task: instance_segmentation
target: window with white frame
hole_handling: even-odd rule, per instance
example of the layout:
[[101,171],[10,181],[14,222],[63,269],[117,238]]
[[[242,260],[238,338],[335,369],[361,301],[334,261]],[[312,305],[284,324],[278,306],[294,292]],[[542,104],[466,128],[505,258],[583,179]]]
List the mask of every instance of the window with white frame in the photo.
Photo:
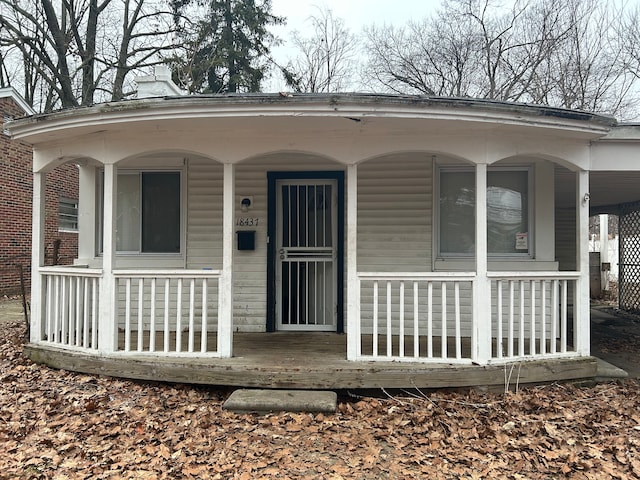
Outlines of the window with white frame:
[[116,251],[126,253],[181,253],[181,173],[177,171],[131,171],[118,171],[117,185],[116,234]]
[[[531,202],[530,169],[526,167],[497,167],[488,169],[487,176],[487,232],[488,252],[489,256],[531,256],[530,222],[532,215],[530,215]],[[439,207],[438,211],[439,233],[438,243],[440,257],[470,257],[475,255],[475,170],[466,168],[439,167]]]
[[78,232],[78,201],[73,199],[59,197],[59,216],[58,229],[62,232]]

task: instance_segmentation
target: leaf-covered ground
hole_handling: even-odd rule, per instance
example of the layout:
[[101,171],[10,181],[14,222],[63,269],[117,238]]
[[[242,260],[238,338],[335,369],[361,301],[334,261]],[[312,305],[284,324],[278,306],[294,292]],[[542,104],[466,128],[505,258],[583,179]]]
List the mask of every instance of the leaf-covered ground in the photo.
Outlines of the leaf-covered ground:
[[136,382],[64,372],[31,363],[22,356],[21,337],[24,330],[18,320],[3,324],[0,333],[0,478],[105,479],[205,478],[272,479],[393,479],[416,478],[439,479],[621,479],[640,478],[640,384],[635,380],[586,388],[564,385],[537,387],[510,393],[394,392],[381,398],[348,396],[341,399],[338,412],[332,415],[279,413],[262,416],[227,412],[220,407],[228,392],[223,389]]

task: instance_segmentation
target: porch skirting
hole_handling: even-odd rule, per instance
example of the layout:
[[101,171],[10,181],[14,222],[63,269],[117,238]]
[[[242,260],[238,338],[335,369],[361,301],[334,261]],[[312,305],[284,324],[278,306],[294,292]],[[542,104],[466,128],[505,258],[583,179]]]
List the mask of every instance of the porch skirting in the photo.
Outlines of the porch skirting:
[[499,390],[529,384],[592,379],[596,376],[597,366],[595,357],[584,357],[526,360],[496,365],[429,364],[383,361],[347,361],[344,355],[345,336],[327,335],[333,339],[314,338],[313,343],[289,339],[297,336],[292,334],[234,334],[234,358],[172,357],[122,352],[110,354],[77,351],[46,345],[29,343],[25,348],[26,355],[34,361],[53,367],[85,373],[142,380],[211,385],[222,385],[242,387],[317,389],[436,388],[483,386]]

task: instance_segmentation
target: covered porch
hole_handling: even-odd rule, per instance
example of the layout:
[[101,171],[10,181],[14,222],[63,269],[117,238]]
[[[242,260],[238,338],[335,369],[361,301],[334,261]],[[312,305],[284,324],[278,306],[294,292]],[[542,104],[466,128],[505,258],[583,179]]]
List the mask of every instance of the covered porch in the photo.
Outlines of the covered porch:
[[[13,134],[35,144],[31,336],[28,350],[32,358],[60,368],[136,378],[233,385],[314,388],[432,387],[505,384],[515,377],[522,383],[594,377],[596,361],[589,356],[589,282],[588,241],[590,141],[607,134],[611,120],[585,114],[567,118],[564,113],[529,107],[462,103],[374,99],[345,96],[336,104],[322,97],[251,103],[243,98],[145,100],[145,115],[93,108],[78,113],[78,122],[58,113],[42,121],[18,121]],[[146,169],[180,172],[179,245],[173,254],[122,253],[119,247],[119,173]],[[81,182],[79,221],[80,253],[75,266],[44,267],[44,172],[58,164],[71,161],[79,163]],[[331,231],[336,243],[322,245],[301,260],[309,246],[283,245],[274,216],[292,201],[274,198],[271,177],[278,192],[292,192],[292,179],[314,180],[302,189],[304,202],[317,201],[318,178],[332,180],[337,193]],[[492,188],[496,189],[496,173],[515,171],[528,202],[509,251],[495,253],[490,235]],[[445,176],[469,198],[457,201],[470,215],[471,224],[460,222],[470,234],[471,253],[444,249],[442,195]],[[570,263],[561,262],[555,223],[561,216],[555,199],[568,181],[571,187]],[[319,266],[335,260],[330,269],[337,279],[321,303],[318,298]],[[314,213],[291,220],[286,228],[317,228],[320,207],[307,205]],[[248,253],[241,250],[237,233],[253,228],[258,245]],[[287,272],[286,288],[278,272],[284,272],[281,258],[314,266]],[[310,306],[322,303],[329,320],[318,322]],[[283,312],[294,309],[303,321],[284,323]],[[242,142],[246,132],[259,132],[253,142]],[[209,137],[212,130],[227,143],[219,145]],[[243,200],[250,199],[253,211],[247,216]],[[291,295],[295,288],[296,301],[285,300],[284,289]]]

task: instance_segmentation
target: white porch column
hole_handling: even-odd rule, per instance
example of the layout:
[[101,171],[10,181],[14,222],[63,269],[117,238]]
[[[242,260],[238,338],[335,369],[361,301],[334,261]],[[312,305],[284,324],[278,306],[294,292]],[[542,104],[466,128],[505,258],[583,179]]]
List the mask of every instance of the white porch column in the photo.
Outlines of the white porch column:
[[360,329],[360,287],[357,275],[357,165],[353,164],[347,167],[347,193],[346,205],[347,215],[346,236],[347,244],[346,248],[347,264],[347,313],[346,317],[347,327],[347,360],[356,360],[361,354]]
[[79,263],[87,263],[95,257],[96,241],[96,218],[97,214],[96,195],[96,170],[95,166],[89,165],[81,165],[79,169],[78,234],[78,255]]
[[117,348],[117,309],[115,281],[113,273],[115,264],[116,242],[115,232],[116,228],[117,186],[117,167],[112,164],[105,164],[104,169],[103,228],[102,277],[100,281],[98,344],[98,350],[102,352],[114,352]]
[[472,350],[472,359],[479,364],[487,364],[491,357],[491,294],[490,281],[487,276],[488,265],[487,260],[487,168],[487,164],[477,164],[475,181],[476,195],[475,250],[475,264],[476,276],[474,281],[473,298],[473,319]]
[[217,351],[223,357],[231,357],[233,353],[233,306],[234,302],[233,293],[233,273],[234,231],[235,169],[233,164],[224,164],[223,171],[223,244],[222,253],[223,257],[221,278],[218,290],[219,294],[218,305],[218,340]]
[[46,173],[42,172],[34,172],[33,177],[33,196],[32,219],[32,249],[31,272],[31,307],[30,330],[30,342],[37,342],[42,340],[43,328],[43,303],[45,300],[43,297],[43,284],[40,272],[40,267],[45,265],[45,242],[44,238],[45,224],[45,197]]
[[577,258],[576,262],[580,277],[576,285],[576,291],[574,295],[574,340],[577,353],[585,356],[590,354],[590,306],[589,277],[589,181],[589,171],[578,171],[577,176],[576,223],[576,244]]

